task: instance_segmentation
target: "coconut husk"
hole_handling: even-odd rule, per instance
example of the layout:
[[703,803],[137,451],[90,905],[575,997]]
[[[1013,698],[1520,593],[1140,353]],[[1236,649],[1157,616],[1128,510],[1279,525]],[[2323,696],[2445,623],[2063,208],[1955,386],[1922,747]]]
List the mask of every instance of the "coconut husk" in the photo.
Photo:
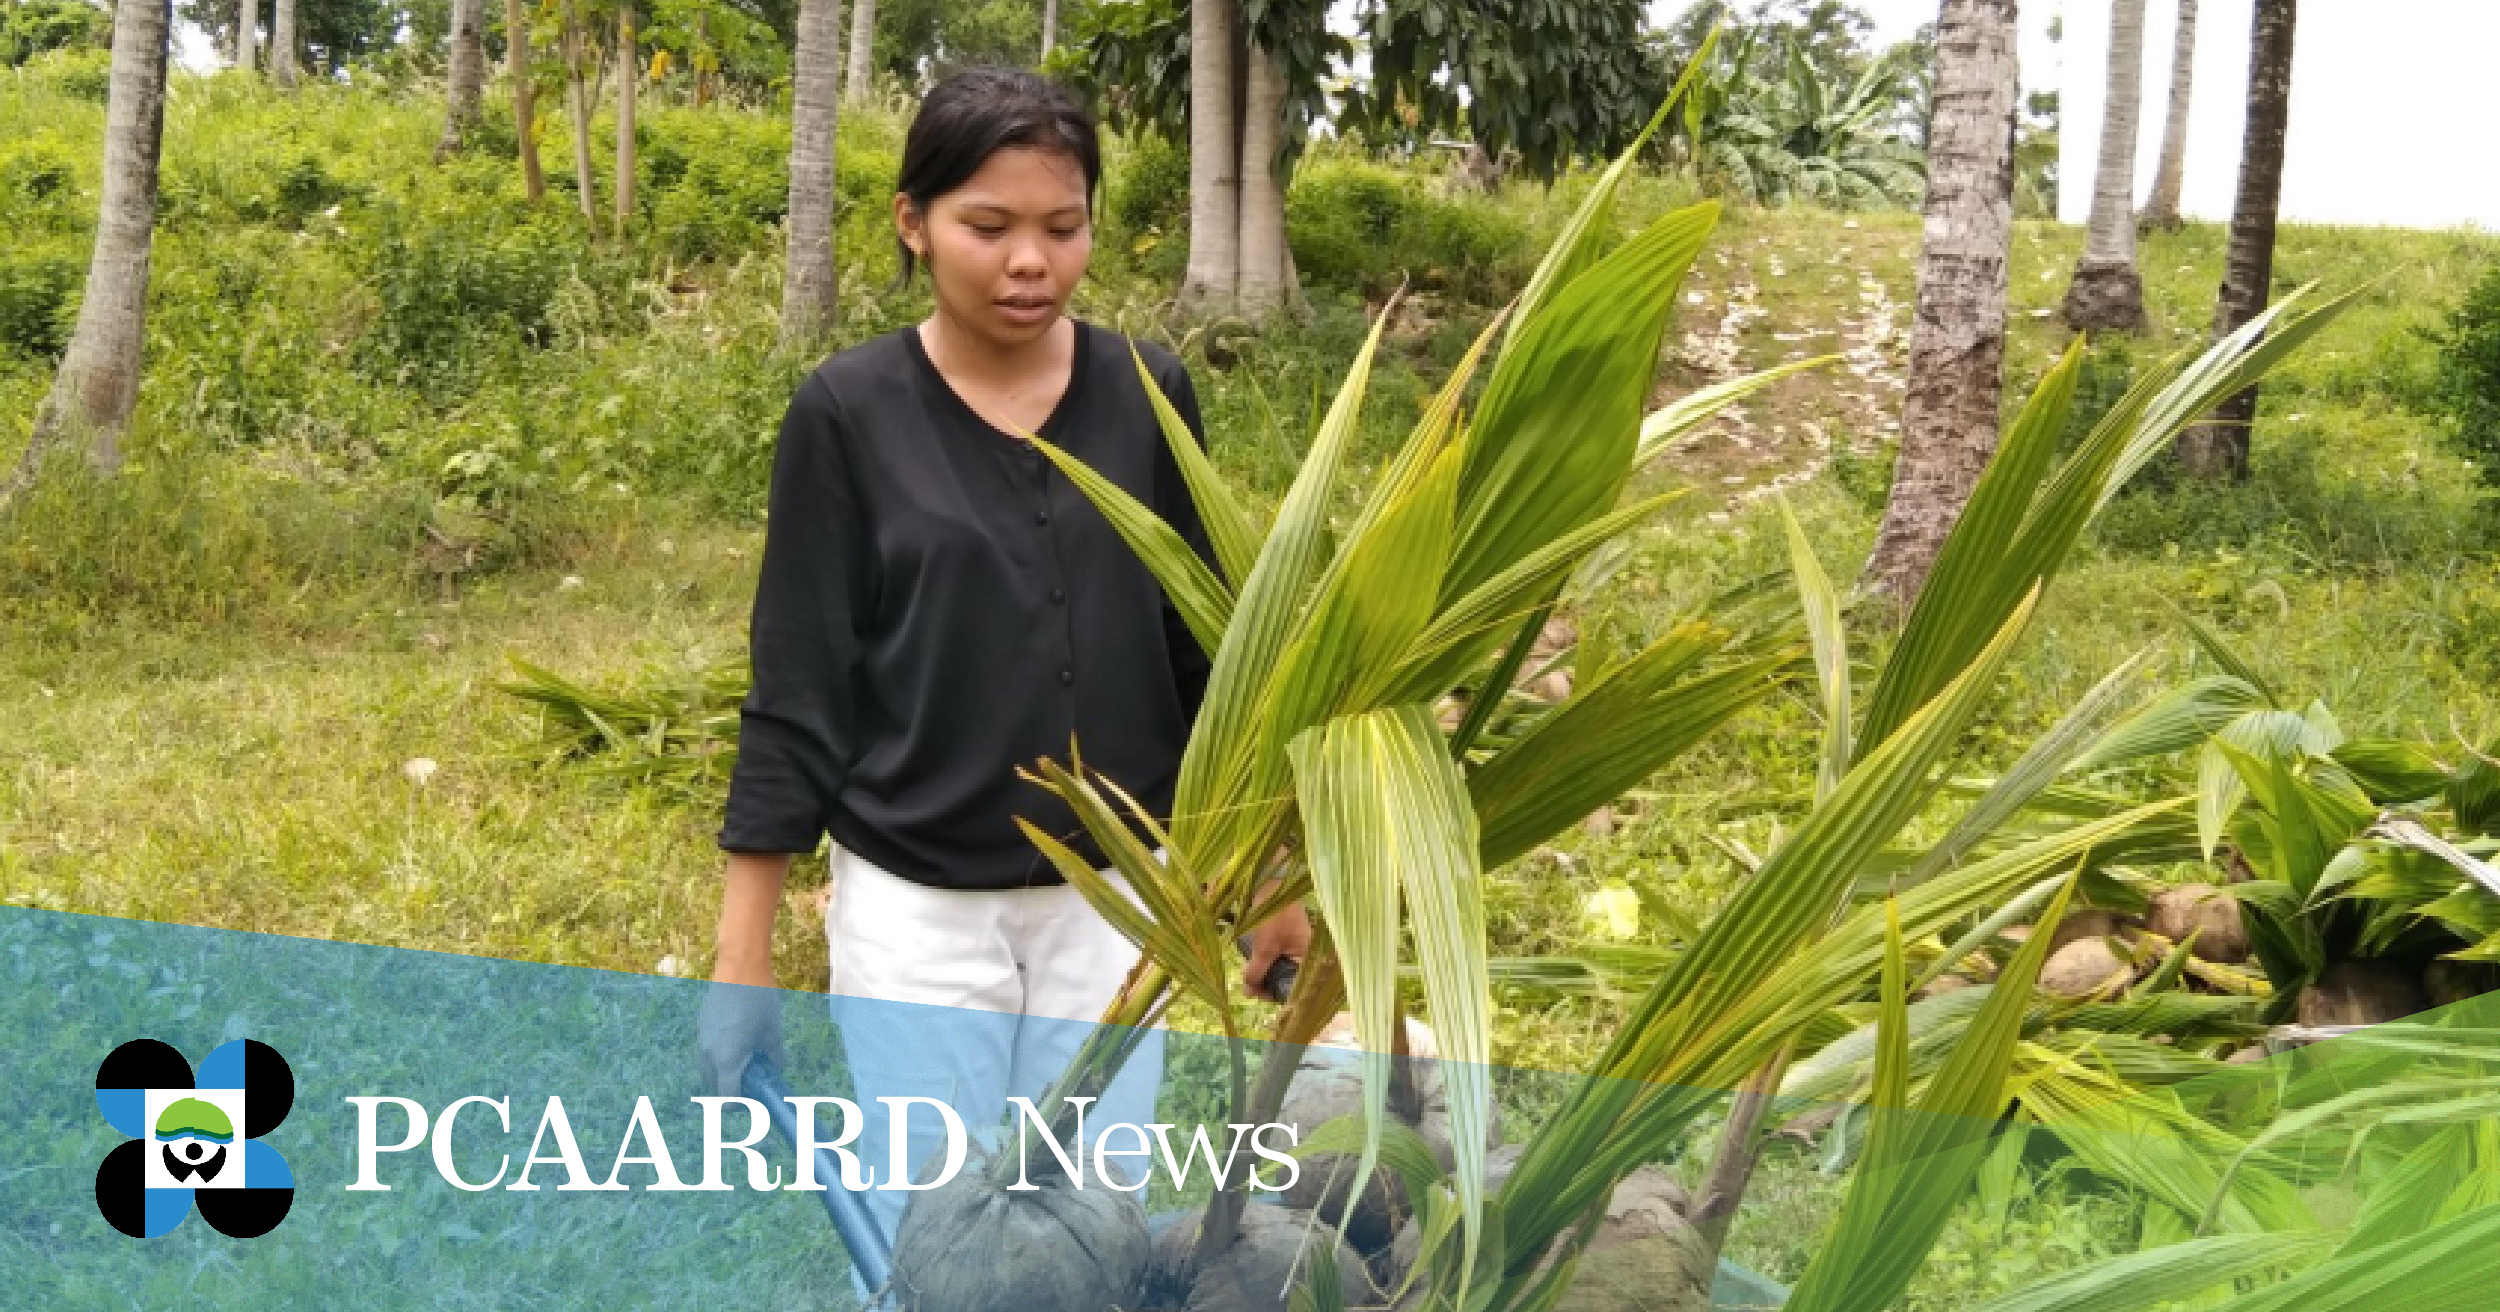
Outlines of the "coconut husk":
[[903,1312],[1100,1312],[1137,1306],[1151,1252],[1143,1211],[1135,1195],[1109,1188],[1077,1188],[1061,1176],[1033,1182],[1041,1187],[1025,1192],[992,1184],[985,1170],[969,1164],[944,1186],[914,1195],[899,1224],[892,1271],[896,1302]]
[[2060,920],[2051,940],[2051,955],[2077,941],[2104,938],[2119,934],[2130,923],[2118,913],[2105,910],[2085,909],[2072,912]]
[[2398,1019],[2424,1011],[2429,1007],[2416,971],[2398,962],[2350,959],[2331,966],[2300,994],[2297,1021],[2304,1027],[2370,1025]]
[[[1421,1232],[1418,1223],[1410,1216],[1403,1219],[1392,1243],[1372,1256],[1370,1265],[1374,1282],[1381,1290],[1393,1292],[1402,1284],[1420,1252]],[[1489,1149],[1487,1157],[1485,1191],[1488,1196],[1498,1194],[1515,1170],[1522,1152],[1522,1145],[1506,1144]]]
[[2481,996],[2493,988],[2493,968],[2487,963],[2435,959],[2426,965],[2423,972],[2423,989],[2432,1007],[2446,1007]]
[[[1575,1303],[1568,1293],[1560,1307],[1581,1307],[1587,1312],[1618,1308],[1709,1309],[1708,1290],[1716,1262],[1688,1221],[1692,1204],[1687,1190],[1658,1165],[1642,1165],[1618,1183],[1583,1253],[1574,1278],[1574,1291],[1601,1271],[1588,1296],[1602,1301]],[[1411,1219],[1404,1224],[1389,1251],[1392,1261],[1377,1281],[1384,1290],[1394,1290],[1420,1253],[1420,1227]],[[1506,1181],[1517,1160],[1516,1148],[1496,1150],[1502,1161],[1501,1179]],[[1698,1279],[1701,1301],[1690,1303],[1686,1287]],[[1644,1290],[1670,1301],[1651,1302],[1635,1295]]]
[[[1331,1226],[1343,1224],[1346,1239],[1367,1256],[1389,1245],[1407,1212],[1401,1179],[1384,1167],[1376,1168],[1357,1198],[1352,1181],[1361,1159],[1356,1154],[1319,1153],[1304,1159],[1293,1186],[1283,1192],[1288,1207],[1317,1211]],[[1351,1018],[1342,1014],[1325,1026],[1305,1051],[1275,1120],[1298,1127],[1299,1137],[1306,1139],[1331,1120],[1361,1114],[1363,1107],[1361,1071]],[[1445,1171],[1454,1165],[1444,1081],[1437,1060],[1437,1045],[1427,1025],[1408,1019],[1409,1074],[1418,1112],[1410,1121]],[[1488,1147],[1499,1141],[1498,1117],[1488,1115]]]
[[1976,987],[1976,982],[1965,976],[1953,973],[1947,973],[1938,976],[1917,990],[1913,995],[1915,1000],[1922,1000],[1944,994]]
[[2131,961],[2112,948],[2103,937],[2090,937],[2069,943],[2052,953],[2042,968],[2039,987],[2052,995],[2069,998],[2112,997],[2133,978],[2134,969]]
[[1303,1210],[1255,1203],[1241,1209],[1239,1229],[1233,1244],[1203,1269],[1190,1268],[1205,1210],[1203,1206],[1181,1215],[1155,1240],[1152,1267],[1154,1298],[1151,1305],[1197,1312],[1283,1312],[1293,1289],[1305,1282],[1313,1245],[1334,1246],[1340,1298],[1348,1307],[1377,1302],[1364,1260],[1339,1239],[1333,1229]]
[[2190,951],[2197,959],[2222,964],[2237,964],[2247,961],[2252,947],[2237,899],[2207,883],[2192,883],[2164,890],[2152,898],[2146,926],[2151,932],[2175,943],[2186,939],[2190,933],[2197,935]]

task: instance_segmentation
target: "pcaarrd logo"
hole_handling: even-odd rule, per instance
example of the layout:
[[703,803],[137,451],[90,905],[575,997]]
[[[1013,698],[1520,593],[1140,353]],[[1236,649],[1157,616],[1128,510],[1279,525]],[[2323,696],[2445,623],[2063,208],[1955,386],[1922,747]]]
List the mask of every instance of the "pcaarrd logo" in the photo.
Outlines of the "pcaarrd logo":
[[291,1067],[272,1046],[240,1038],[214,1049],[195,1071],[179,1050],[153,1038],[122,1043],[98,1067],[95,1095],[106,1122],[130,1139],[108,1153],[98,1169],[95,1194],[99,1211],[112,1226],[133,1237],[153,1238],[173,1231],[195,1206],[212,1227],[233,1238],[265,1235],[284,1219],[292,1204],[294,1179],[281,1153],[260,1140],[285,1120],[296,1092]]

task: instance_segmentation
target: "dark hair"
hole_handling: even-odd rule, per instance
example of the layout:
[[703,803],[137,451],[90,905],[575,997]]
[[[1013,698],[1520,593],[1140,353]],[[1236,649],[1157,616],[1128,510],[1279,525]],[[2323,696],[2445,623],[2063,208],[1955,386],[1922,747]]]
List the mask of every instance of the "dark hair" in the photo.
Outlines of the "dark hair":
[[[1001,66],[973,66],[946,76],[924,96],[906,135],[896,188],[925,214],[932,202],[959,187],[998,150],[1010,147],[1032,147],[1061,153],[1075,160],[1083,173],[1088,209],[1092,207],[1102,169],[1098,130],[1092,114],[1065,88],[1030,70]],[[917,260],[897,235],[904,282],[910,279]]]

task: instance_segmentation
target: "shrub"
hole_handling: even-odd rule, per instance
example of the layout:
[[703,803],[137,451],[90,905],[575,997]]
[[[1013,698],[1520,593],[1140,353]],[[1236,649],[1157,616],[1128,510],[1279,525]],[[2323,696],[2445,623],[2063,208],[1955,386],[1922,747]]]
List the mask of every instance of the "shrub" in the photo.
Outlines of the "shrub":
[[110,50],[88,47],[67,47],[50,51],[26,63],[25,67],[66,97],[101,104],[106,101],[109,89],[110,69]]
[[[1158,135],[1142,131],[1115,143],[1104,197],[1105,237],[1133,258],[1152,266],[1159,250],[1185,251],[1188,215],[1189,165],[1186,151]],[[1170,272],[1178,274],[1177,262]]]
[[1287,200],[1288,229],[1298,268],[1305,277],[1322,284],[1371,293],[1385,291],[1405,276],[1421,287],[1485,301],[1499,300],[1523,284],[1533,267],[1524,224],[1495,203],[1438,196],[1413,176],[1360,160],[1322,157],[1306,160],[1296,173]]
[[765,244],[768,230],[779,223],[787,207],[788,124],[763,116],[671,109],[653,114],[639,126],[638,145],[651,244],[668,258],[681,262],[730,259]]
[[15,351],[38,357],[54,357],[65,347],[81,282],[81,270],[75,257],[62,248],[41,248],[0,250],[0,351]]
[[489,199],[425,196],[377,204],[359,218],[369,229],[355,251],[376,302],[373,325],[359,345],[358,361],[374,377],[433,384],[464,392],[488,358],[507,349],[551,344],[560,292],[579,282],[591,290],[583,302],[594,314],[613,312],[627,301],[622,268],[600,258],[576,224],[551,209],[534,210]]
[[2475,462],[2485,481],[2500,485],[2500,265],[2495,265],[2485,274],[2452,313],[2439,337],[2440,351],[2432,401],[2447,419],[2452,437],[2460,452]]

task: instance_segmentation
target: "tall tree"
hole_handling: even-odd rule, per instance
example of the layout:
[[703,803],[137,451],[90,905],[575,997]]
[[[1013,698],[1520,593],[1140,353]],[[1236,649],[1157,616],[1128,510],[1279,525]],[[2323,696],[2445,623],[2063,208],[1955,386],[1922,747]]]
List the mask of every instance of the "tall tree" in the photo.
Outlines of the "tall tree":
[[0,486],[1,505],[31,482],[56,450],[69,443],[84,444],[90,463],[102,473],[119,469],[119,438],[135,410],[142,371],[153,230],[156,213],[171,13],[169,0],[121,0],[112,30],[100,213],[82,303],[52,388],[38,408],[30,439],[14,472]]
[[2016,86],[2016,0],[1943,0],[1936,35],[1936,81],[1923,234],[1900,447],[1888,503],[1864,581],[1905,606],[1914,599],[1996,444],[2007,317],[2008,268],[2012,234],[2012,151]]
[[2077,331],[2139,331],[2145,326],[2141,277],[2136,262],[2133,192],[2136,145],[2139,133],[2145,0],[2112,0],[2102,125],[2085,249],[2077,265],[2061,310],[2064,321]]
[[438,163],[461,148],[466,133],[479,117],[486,57],[482,36],[484,0],[452,0],[449,19],[445,128],[434,153]]
[[545,190],[544,177],[538,150],[534,84],[530,61],[530,13],[523,0],[505,0],[506,66],[514,100],[517,147],[527,198],[533,202],[543,199]]
[[293,89],[297,80],[297,0],[274,0],[270,39],[270,69],[272,82],[282,89]]
[[1241,148],[1240,122],[1233,82],[1235,32],[1239,19],[1235,0],[1191,0],[1189,29],[1188,124],[1190,155],[1190,232],[1188,260],[1179,296],[1186,309],[1229,309],[1237,295],[1240,268]]
[[[1285,238],[1281,200],[1293,161],[1312,124],[1324,116],[1375,141],[1410,145],[1458,131],[1495,157],[1514,152],[1527,173],[1548,180],[1574,156],[1619,150],[1646,119],[1662,90],[1640,39],[1642,0],[1590,0],[1567,6],[1543,0],[1364,0],[1354,8],[1370,55],[1370,82],[1334,86],[1332,63],[1352,57],[1352,44],[1327,28],[1330,0],[1143,0],[1079,9],[1077,42],[1089,52],[1077,70],[1116,127],[1144,126],[1190,145],[1191,163],[1189,261],[1182,302],[1195,310],[1256,309],[1292,296],[1293,260]],[[1269,282],[1267,251],[1276,251],[1281,271]]]
[[2168,97],[2158,164],[2150,196],[2138,219],[2139,227],[2173,230],[2181,225],[2180,208],[2188,127],[2193,87],[2193,63],[2199,0],[2178,0]]
[[255,71],[259,61],[260,42],[258,29],[259,19],[257,0],[241,0],[237,24],[237,67],[247,72]]
[[[2296,0],[2257,0],[2253,10],[2251,59],[2240,170],[2214,324],[2217,339],[2241,328],[2265,308],[2269,295],[2287,129],[2296,13]],[[2257,410],[2258,392],[2253,385],[2217,406],[2209,420],[2182,433],[2175,448],[2187,473],[2207,479],[2244,479],[2249,472],[2251,432]]]
[[1040,56],[1046,62],[1056,45],[1059,14],[1059,0],[1044,0],[1041,31]]
[[586,223],[596,224],[595,181],[590,140],[591,120],[587,83],[585,42],[576,0],[560,0],[560,54],[565,66],[567,105],[578,207]]
[[836,304],[837,275],[834,254],[835,144],[839,102],[838,73],[842,54],[840,0],[800,0],[792,72],[791,138],[785,245],[786,257],[779,332],[785,346],[815,342],[832,326]]
[[846,68],[844,72],[843,88],[845,99],[853,105],[864,105],[873,93],[873,70],[877,0],[854,0]]
[[639,51],[635,16],[631,0],[625,0],[618,9],[617,57],[619,72],[619,96],[615,165],[615,234],[621,242],[626,236],[636,206],[635,182],[638,154],[637,129],[638,87],[643,75]]

